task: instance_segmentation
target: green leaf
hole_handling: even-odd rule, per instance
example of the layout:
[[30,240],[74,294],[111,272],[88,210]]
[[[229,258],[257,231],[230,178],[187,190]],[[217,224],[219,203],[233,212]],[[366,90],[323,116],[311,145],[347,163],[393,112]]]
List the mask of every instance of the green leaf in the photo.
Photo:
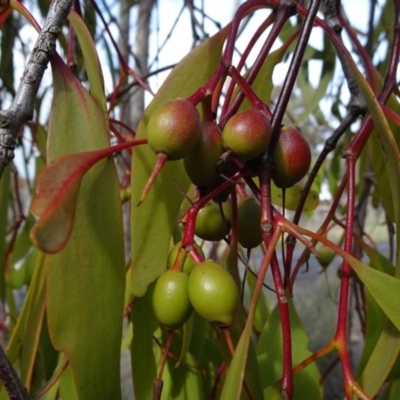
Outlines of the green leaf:
[[5,252],[7,241],[7,224],[8,210],[10,195],[10,185],[11,163],[5,169],[2,177],[0,181],[0,244],[0,298],[3,304],[6,296],[5,289]]
[[[104,89],[104,82],[100,63],[94,42],[93,41],[92,36],[87,26],[80,16],[73,10],[72,10],[68,17],[69,21],[74,29],[78,39],[85,63],[85,67],[88,77],[90,88],[90,92],[97,105],[103,114],[105,118],[107,118],[106,105],[106,99]],[[85,12],[85,17],[87,16]]]
[[[304,83],[299,85],[302,92],[302,101],[304,104],[304,109],[299,116],[295,117],[295,124],[299,124],[319,109],[320,102],[326,95],[328,87],[331,82],[335,68],[336,54],[332,45],[328,40],[326,35],[324,35],[324,46],[322,52],[309,47],[312,51],[306,54],[310,54],[306,61],[322,59],[322,67],[320,76],[316,87],[313,87],[309,81],[305,82],[305,80],[299,79],[297,83]],[[303,66],[306,66],[305,71],[308,77],[310,73],[308,62]]]
[[351,265],[372,296],[385,313],[391,320],[396,327],[400,330],[400,314],[398,311],[398,307],[400,299],[400,280],[389,275],[369,267],[361,262],[353,258]]
[[[143,204],[137,207],[142,191],[155,165],[156,157],[152,151],[147,146],[133,150],[132,168],[131,227],[132,249],[132,293],[137,296],[143,296],[148,285],[158,277],[165,269],[171,236],[183,198],[182,194],[173,181],[175,178],[184,192],[188,190],[190,182],[184,170],[182,161],[167,162],[162,171],[157,178]],[[204,42],[193,50],[175,67],[145,111],[137,132],[137,138],[143,138],[147,135],[146,128],[149,117],[154,110],[166,101],[179,97],[187,97],[207,82],[218,65],[221,55],[222,47],[230,27],[229,25]]]
[[[285,190],[285,208],[288,210],[296,210],[301,197],[301,194],[303,190],[303,185],[297,184]],[[307,195],[303,210],[306,212],[312,211],[318,207],[319,203],[319,193],[311,188]],[[278,188],[272,183],[271,188],[271,198],[272,203],[283,207],[283,200],[282,189]]]
[[62,155],[43,169],[37,179],[36,186],[36,195],[31,205],[31,212],[38,220],[32,229],[30,235],[32,242],[43,251],[49,253],[55,253],[61,250],[65,245],[69,238],[73,227],[76,205],[82,180],[89,169],[99,161],[111,155],[116,151],[135,144],[143,144],[139,141],[135,141],[109,147],[99,150],[74,153]]
[[[277,305],[272,311],[261,335],[257,347],[257,351],[260,371],[262,371],[262,385],[264,388],[264,399],[275,398],[280,392],[280,388],[278,382],[282,377],[282,370],[283,366],[282,361],[283,348],[279,307]],[[311,364],[294,376],[294,390],[298,399],[318,399],[322,398],[322,389],[319,383],[320,375],[316,364]],[[292,301],[290,301],[289,306],[291,327],[292,347],[292,361],[294,367],[312,354],[308,349],[309,339],[307,334],[296,311]]]
[[17,323],[13,331],[7,347],[7,355],[11,363],[14,363],[21,351],[24,340],[27,325],[30,318],[29,314],[33,309],[31,305],[40,303],[40,294],[42,290],[43,282],[46,278],[43,266],[43,254],[39,252],[34,252],[36,255],[36,264],[35,266],[31,284],[29,287],[23,306],[18,318]]
[[[253,90],[261,100],[262,100],[267,104],[271,104],[272,100],[271,96],[273,88],[274,88],[272,76],[273,76],[274,69],[278,64],[282,62],[283,58],[287,52],[288,48],[292,45],[294,36],[285,41],[281,47],[274,51],[269,54],[264,62],[261,67],[252,85],[251,86]],[[250,105],[249,101],[245,98],[239,110],[239,111],[249,109]]]
[[[254,330],[260,333],[262,330],[271,312],[271,308],[267,297],[265,293],[261,291],[257,304],[255,312],[254,321]],[[247,273],[247,281],[250,293],[253,293],[254,287],[255,287],[256,279],[254,275],[250,273]]]
[[[400,154],[398,145],[396,139],[400,135],[394,135],[373,92],[361,72],[349,56],[349,63],[360,90],[364,97],[374,123],[374,130],[369,139],[373,141],[378,140],[375,144],[373,149],[373,153],[381,153],[385,164],[385,174],[389,180],[384,182],[383,186],[388,185],[391,189],[391,196],[393,203],[393,211],[390,216],[398,227],[400,224],[400,203],[398,200],[400,197]],[[400,253],[398,253],[397,258],[395,275],[400,278]],[[396,235],[397,247],[400,245],[400,235]],[[379,176],[378,178],[378,186],[381,193],[385,197],[382,191],[383,187],[379,183]],[[388,214],[391,211],[387,210]],[[382,151],[375,151],[378,149]]]
[[[64,248],[56,255],[47,255],[45,261],[47,269],[47,306],[49,331],[53,346],[67,356],[73,373],[76,390],[80,399],[104,398],[117,400],[121,397],[120,380],[120,354],[125,280],[124,241],[121,210],[119,198],[119,185],[113,159],[108,159],[99,162],[88,171],[81,183],[79,196],[76,207],[74,224],[70,239]],[[87,91],[58,57],[54,57],[52,63],[54,90],[51,118],[49,127],[47,157],[49,163],[62,155],[107,148],[109,144],[109,133],[107,117]]]
[[60,394],[61,398],[65,399],[74,400],[78,400],[81,398],[78,394],[75,387],[73,374],[72,371],[71,367],[67,367],[60,379]]
[[152,310],[152,290],[148,290],[145,296],[141,298],[136,298],[132,306],[131,319],[133,326],[133,338],[131,348],[131,359],[133,383],[135,398],[143,400],[153,400],[153,382],[157,376],[156,364],[154,354],[153,335],[158,325]]
[[46,276],[43,263],[43,254],[38,259],[37,268],[38,270],[35,275],[34,289],[29,299],[26,322],[23,338],[23,343],[21,357],[21,382],[29,389],[31,385],[31,380],[38,350],[40,336],[45,310],[45,282]]
[[247,360],[252,332],[253,324],[252,318],[248,318],[244,329],[235,350],[235,352],[229,367],[228,371],[221,395],[220,400],[240,400],[241,396],[243,381]]
[[[387,317],[369,292],[367,290],[366,297],[366,330],[364,347],[358,367],[358,375],[364,370],[370,359],[372,354],[387,323]],[[394,267],[387,258],[378,251],[362,242],[359,242],[370,259],[370,266],[375,269],[390,275],[393,275],[394,271]]]
[[392,323],[388,320],[370,357],[369,358],[366,366],[358,380],[359,383],[367,395],[374,397],[382,387],[394,364],[400,351],[400,333]]
[[[176,368],[176,360],[169,357],[165,366],[162,379],[164,383],[161,398],[163,400],[171,400],[169,399],[184,400],[188,399],[193,400],[204,400],[205,398],[202,388],[202,375],[195,359],[190,353],[186,353],[182,363]],[[183,345],[178,335],[175,335],[171,346],[171,352],[174,354],[178,354]],[[161,352],[158,353],[161,357]]]

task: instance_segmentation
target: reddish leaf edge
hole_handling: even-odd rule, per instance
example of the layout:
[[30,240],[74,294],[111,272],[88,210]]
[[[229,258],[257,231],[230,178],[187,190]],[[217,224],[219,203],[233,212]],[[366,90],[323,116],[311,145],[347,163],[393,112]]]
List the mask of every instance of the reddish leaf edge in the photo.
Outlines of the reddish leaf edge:
[[[34,245],[40,250],[46,253],[54,254],[62,250],[68,241],[73,227],[73,222],[75,211],[76,200],[79,193],[80,182],[85,174],[97,163],[115,153],[125,149],[140,145],[147,144],[147,139],[139,139],[115,145],[104,149],[63,155],[59,157],[44,168],[38,176],[36,186],[36,195],[30,207],[30,212],[36,217],[36,222],[30,232],[30,237]],[[74,204],[70,211],[69,217],[72,221],[63,239],[55,246],[45,247],[39,237],[47,227],[47,222],[53,218],[59,211],[58,207],[66,196],[70,196]],[[71,160],[71,156],[75,158],[80,156],[82,160],[76,164],[67,175],[53,186],[50,190],[46,182],[52,181],[56,181],[60,170]]]

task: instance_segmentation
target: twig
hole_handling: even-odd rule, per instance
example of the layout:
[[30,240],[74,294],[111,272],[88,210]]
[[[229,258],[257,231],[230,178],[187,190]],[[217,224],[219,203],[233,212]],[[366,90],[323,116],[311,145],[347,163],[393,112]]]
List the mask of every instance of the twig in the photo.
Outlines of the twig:
[[51,3],[46,20],[33,49],[26,67],[23,74],[15,97],[10,108],[4,111],[0,111],[0,177],[8,163],[14,158],[14,151],[16,143],[16,138],[19,131],[23,124],[32,118],[33,112],[34,101],[45,70],[52,54],[55,52],[55,42],[70,11],[73,1],[71,0],[55,0]]
[[26,388],[22,384],[17,374],[13,368],[6,355],[1,345],[0,347],[0,378],[4,385],[6,389],[9,396],[10,400],[29,400],[30,398]]

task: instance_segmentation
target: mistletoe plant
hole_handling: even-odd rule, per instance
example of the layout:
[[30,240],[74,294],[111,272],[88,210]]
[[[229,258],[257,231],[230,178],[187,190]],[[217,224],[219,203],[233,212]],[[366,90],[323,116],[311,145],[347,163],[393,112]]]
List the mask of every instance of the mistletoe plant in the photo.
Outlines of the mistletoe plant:
[[[249,0],[240,5],[230,23],[195,48],[177,64],[145,110],[136,131],[116,117],[127,75],[149,92],[147,84],[129,68],[109,30],[100,7],[91,2],[117,54],[122,71],[112,93],[106,98],[97,49],[78,2],[54,1],[10,109],[0,113],[1,153],[0,211],[3,224],[0,251],[3,262],[0,277],[1,298],[9,315],[7,353],[0,355],[1,398],[26,399],[31,395],[43,399],[121,399],[120,355],[130,348],[132,377],[135,399],[323,399],[323,381],[330,371],[320,372],[315,362],[334,352],[341,367],[343,395],[347,398],[372,399],[380,393],[388,400],[400,397],[399,353],[400,349],[400,276],[399,235],[389,234],[390,248],[396,247],[398,255],[394,261],[379,252],[364,228],[368,199],[384,210],[389,229],[400,224],[399,88],[396,81],[400,47],[400,7],[397,0],[382,7],[382,21],[389,19],[391,26],[376,32],[372,13],[369,36],[374,46],[383,30],[390,40],[385,62],[374,63],[373,52],[364,47],[341,9],[340,1],[323,1]],[[299,272],[314,255],[326,271],[337,254],[342,259],[335,331],[329,342],[313,352],[308,349],[309,338],[298,315],[295,284]],[[314,30],[322,31],[325,43],[321,84],[304,102],[305,111],[323,120],[320,104],[333,77],[332,61],[341,70],[351,96],[346,107],[331,105],[329,136],[313,146],[291,116],[290,104],[299,89],[308,94],[311,87],[303,75],[313,50],[309,39]],[[36,220],[24,213],[17,185],[11,185],[13,170],[9,165],[22,123],[28,122],[38,155],[29,210]],[[54,95],[47,127],[31,119],[36,93],[47,62],[51,63]],[[358,367],[352,365],[350,335],[351,298],[356,300],[364,347]],[[242,23],[267,8],[268,16],[253,32],[238,61],[233,61]],[[333,198],[318,228],[308,229],[307,218],[318,207],[324,172]],[[0,22],[3,27],[15,12],[20,14],[39,31],[38,24],[21,2],[13,0],[1,10]],[[78,41],[90,91],[79,80],[68,62],[74,58],[74,37]],[[289,66],[281,87],[273,88],[272,74],[290,54]],[[17,309],[12,289],[29,286],[21,311]],[[126,248],[122,209],[129,216],[130,252]],[[54,49],[58,34],[67,54],[67,64]],[[338,243],[327,236],[334,227],[343,230],[343,239]],[[267,290],[274,294],[276,307],[270,310]],[[260,39],[263,44],[250,64],[249,58]],[[352,51],[343,43],[342,32],[350,38]],[[68,13],[68,33],[64,36],[61,28]],[[272,273],[272,287],[266,285],[267,272]],[[301,255],[297,257],[294,249],[301,244]],[[11,218],[9,209],[18,210]]]

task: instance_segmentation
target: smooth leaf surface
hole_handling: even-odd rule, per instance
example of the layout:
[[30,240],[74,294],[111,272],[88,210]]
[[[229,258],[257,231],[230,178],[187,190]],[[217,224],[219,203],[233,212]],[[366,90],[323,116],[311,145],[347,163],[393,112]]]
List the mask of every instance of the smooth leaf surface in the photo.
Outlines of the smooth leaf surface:
[[0,261],[0,299],[4,302],[6,296],[5,291],[5,263],[2,261],[5,260],[5,252],[7,241],[7,225],[8,209],[10,194],[10,181],[11,165],[8,165],[5,169],[3,173],[2,179],[0,181]]
[[[172,179],[177,181],[183,191],[187,191],[190,183],[181,161],[167,162],[151,189],[146,199],[141,206],[137,207],[141,194],[155,164],[156,156],[147,146],[133,150],[132,170],[131,227],[132,249],[132,293],[137,296],[143,296],[149,283],[153,281],[165,270],[171,235],[176,222],[179,209],[184,197]],[[220,61],[222,47],[229,30],[228,26],[190,52],[172,71],[144,113],[137,132],[138,139],[147,137],[146,127],[150,115],[157,107],[169,100],[180,97],[187,97],[208,81]]]
[[[104,82],[98,54],[90,32],[87,26],[80,16],[73,10],[72,10],[68,17],[68,19],[71,24],[78,39],[79,43],[85,62],[85,69],[87,73],[89,82],[91,95],[106,118],[106,99],[104,89]],[[86,17],[87,12],[85,12]]]
[[377,394],[384,383],[394,364],[400,351],[400,332],[388,319],[381,334],[364,370],[358,380],[360,385],[368,396],[374,397]]
[[[87,172],[93,165],[117,151],[132,145],[129,141],[122,144],[99,150],[75,153],[62,155],[43,169],[39,175],[36,184],[36,195],[31,205],[31,212],[38,220],[32,229],[30,235],[32,242],[43,251],[49,253],[55,253],[61,250],[67,242],[70,236],[73,226],[77,200],[82,179]],[[139,140],[131,143],[141,143]],[[97,112],[96,107],[91,111]]]
[[152,310],[152,290],[148,290],[145,296],[140,298],[136,298],[132,306],[131,319],[133,327],[133,338],[131,346],[131,359],[133,383],[135,398],[146,400],[153,400],[153,382],[157,376],[157,370],[154,352],[153,335],[158,325]]
[[372,296],[385,313],[391,320],[396,327],[400,330],[400,314],[398,311],[398,306],[400,298],[400,280],[389,275],[369,267],[360,262],[355,262],[353,258],[351,265]]
[[[297,184],[285,190],[285,208],[288,210],[296,210],[301,197],[303,186],[299,184]],[[312,211],[319,206],[319,193],[311,188],[306,198],[304,205],[303,210],[307,212]],[[283,200],[282,189],[278,188],[273,184],[271,186],[271,200],[273,204],[283,207]]]
[[[125,280],[122,217],[119,198],[119,185],[112,159],[107,159],[99,162],[88,171],[81,183],[79,196],[76,207],[74,224],[69,241],[59,253],[46,256],[47,278],[47,306],[49,331],[53,346],[67,356],[73,373],[76,390],[80,399],[117,399],[121,398],[120,383],[120,353]],[[52,61],[54,85],[54,93],[49,131],[47,154],[48,163],[65,154],[103,149],[109,146],[107,118],[87,91],[59,58],[55,57]]]
[[[167,360],[163,375],[163,381],[164,383],[161,398],[163,400],[168,400],[172,399],[181,400],[191,399],[196,400],[203,400],[206,398],[202,390],[202,376],[198,369],[197,363],[194,357],[190,353],[186,353],[182,363],[176,368],[176,361],[170,357]],[[179,336],[176,336],[172,342],[171,351],[174,354],[178,354],[183,345]],[[159,352],[159,356],[161,356],[161,352]]]
[[[277,305],[272,311],[258,342],[257,349],[259,367],[262,372],[261,376],[264,389],[264,399],[273,398],[280,392],[278,382],[282,377],[282,370],[283,366],[282,361],[283,348],[279,308]],[[319,381],[320,375],[318,369],[315,364],[311,364],[294,376],[294,389],[296,394],[296,398],[302,399],[318,399],[322,398],[322,390]],[[289,306],[291,327],[292,347],[292,357],[293,367],[311,355],[311,353],[308,349],[309,339],[298,316],[292,301],[290,301]]]
[[37,271],[35,275],[34,289],[28,303],[27,317],[24,331],[21,358],[21,382],[30,390],[32,376],[38,350],[40,335],[43,323],[45,308],[45,290],[46,276],[43,263],[43,255],[39,255],[36,267]]
[[235,349],[235,353],[229,366],[228,373],[225,380],[221,395],[220,400],[239,400],[241,397],[242,388],[246,365],[253,325],[253,318],[248,317],[246,324],[241,335],[238,343]]
[[[390,185],[391,189],[393,204],[393,221],[398,227],[400,224],[400,202],[398,201],[400,197],[400,154],[398,145],[396,139],[399,135],[394,136],[389,124],[386,119],[380,106],[370,87],[362,74],[353,62],[350,63],[354,76],[364,97],[375,126],[374,132],[378,138],[379,144],[374,151],[379,147],[382,153],[386,168],[386,173],[389,180],[388,184]],[[400,277],[400,252],[397,256],[395,276]],[[400,244],[400,235],[396,235],[397,248]]]

